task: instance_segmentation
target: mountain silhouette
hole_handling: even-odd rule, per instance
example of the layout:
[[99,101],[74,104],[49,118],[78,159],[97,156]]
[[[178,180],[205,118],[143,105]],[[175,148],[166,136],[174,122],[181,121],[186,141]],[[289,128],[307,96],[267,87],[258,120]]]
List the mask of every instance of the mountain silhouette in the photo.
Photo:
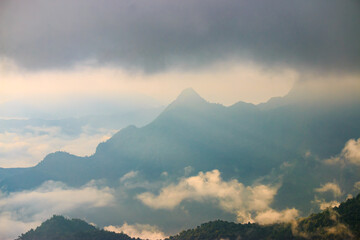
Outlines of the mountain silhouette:
[[[352,189],[353,183],[360,180],[356,167],[340,169],[335,166],[327,166],[315,159],[325,159],[339,154],[347,140],[360,137],[360,101],[357,97],[343,104],[333,105],[322,102],[309,105],[293,97],[287,96],[258,105],[240,102],[229,107],[207,102],[192,89],[185,89],[152,123],[140,128],[130,126],[121,130],[108,140],[99,144],[94,155],[87,157],[79,157],[63,152],[52,153],[36,166],[19,170],[13,169],[1,169],[0,187],[8,192],[34,188],[48,180],[61,181],[70,186],[80,186],[93,179],[106,179],[110,186],[116,185],[122,176],[131,171],[140,171],[145,181],[160,181],[163,172],[167,172],[169,179],[175,180],[184,175],[184,168],[191,167],[196,172],[217,169],[221,172],[224,179],[237,179],[248,186],[261,177],[270,181],[283,181],[274,203],[275,206],[297,207],[305,213],[310,211],[313,192],[308,190],[318,187],[320,183],[336,181],[343,186],[344,191]],[[284,163],[291,167],[284,170]],[[311,153],[310,157],[305,157],[306,153]]]
[[135,238],[132,238],[125,234],[121,233],[117,233],[101,230],[89,224],[82,220],[78,219],[68,219],[62,216],[54,215],[53,217],[47,220],[34,230],[32,229],[26,233],[18,237],[17,240],[90,240],[135,240]]

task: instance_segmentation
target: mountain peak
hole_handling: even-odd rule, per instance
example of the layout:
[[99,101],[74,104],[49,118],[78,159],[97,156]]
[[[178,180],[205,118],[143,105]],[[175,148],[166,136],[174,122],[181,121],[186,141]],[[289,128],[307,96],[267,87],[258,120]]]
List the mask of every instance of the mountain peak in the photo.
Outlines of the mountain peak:
[[191,88],[187,88],[182,91],[178,97],[183,96],[196,96],[200,97],[199,95],[194,89],[190,87]]
[[178,105],[184,105],[202,103],[207,103],[207,101],[200,96],[195,90],[191,88],[186,88],[188,89],[184,89],[173,103],[173,104]]

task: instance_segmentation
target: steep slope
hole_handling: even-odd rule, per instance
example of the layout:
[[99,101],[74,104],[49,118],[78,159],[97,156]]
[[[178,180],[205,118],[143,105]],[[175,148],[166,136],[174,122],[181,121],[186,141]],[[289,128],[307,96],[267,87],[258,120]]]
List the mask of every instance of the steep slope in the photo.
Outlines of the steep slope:
[[[94,157],[108,161],[113,160],[112,164],[117,164],[120,158],[122,162],[132,162],[135,168],[146,166],[146,169],[152,169],[148,176],[158,176],[163,170],[174,174],[178,170],[182,171],[184,167],[191,166],[197,170],[210,170],[217,168],[234,173],[234,169],[244,175],[253,174],[257,176],[266,172],[270,165],[274,165],[273,161],[261,160],[263,164],[257,164],[258,160],[266,156],[263,152],[251,151],[259,145],[256,134],[250,131],[253,127],[246,126],[257,118],[254,109],[249,110],[241,107],[227,108],[221,105],[206,102],[192,90],[188,89],[183,92],[161,115],[150,124],[140,129],[132,127],[118,133],[105,143],[99,145]],[[244,165],[252,165],[253,171],[245,170]],[[234,120],[234,116],[238,116],[238,121]],[[235,168],[228,163],[235,163]],[[253,114],[247,114],[248,110]]]

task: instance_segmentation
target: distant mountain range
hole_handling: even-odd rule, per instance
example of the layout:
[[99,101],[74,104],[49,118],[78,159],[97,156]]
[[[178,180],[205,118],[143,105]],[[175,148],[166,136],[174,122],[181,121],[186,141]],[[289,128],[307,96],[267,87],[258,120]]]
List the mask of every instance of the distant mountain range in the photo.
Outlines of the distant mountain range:
[[[349,199],[345,202],[341,203],[339,207],[329,208],[319,213],[310,215],[309,217],[299,219],[290,223],[283,223],[266,225],[252,224],[240,224],[218,220],[205,223],[196,228],[180,232],[179,234],[170,237],[166,240],[206,240],[211,239],[216,240],[225,239],[234,240],[238,239],[247,240],[257,240],[266,239],[270,240],[293,239],[331,239],[335,240],[354,239],[360,239],[360,193],[357,197]],[[132,240],[134,239],[123,233],[117,233],[101,230],[78,219],[69,220],[61,216],[54,216],[46,221],[34,230],[31,230],[26,233],[21,235],[17,240],[91,240]]]
[[[309,159],[325,159],[339,154],[347,140],[360,137],[360,101],[358,96],[343,103],[339,101],[335,104],[320,101],[310,104],[293,97],[295,90],[284,98],[273,100],[261,105],[256,105],[240,102],[228,107],[207,102],[191,89],[187,89],[151,123],[141,128],[130,126],[120,131],[107,141],[99,144],[95,154],[89,157],[79,157],[63,152],[50,153],[44,160],[34,167],[19,169],[0,169],[0,186],[7,191],[14,191],[33,188],[48,180],[61,181],[71,186],[79,186],[93,179],[108,179],[111,184],[129,171],[141,171],[148,179],[157,180],[162,172],[166,172],[175,179],[183,174],[183,168],[190,166],[196,171],[220,170],[225,179],[235,178],[244,183],[250,183],[259,178],[270,174],[284,177],[279,204],[289,206],[299,205],[313,197],[307,189],[312,189],[323,182],[337,180],[342,187],[350,186],[349,182],[359,181],[359,175],[351,169],[346,169],[347,179],[341,178],[345,173],[331,166],[325,166],[318,161],[310,161]],[[285,172],[280,169],[285,161],[293,166]],[[310,209],[304,205],[303,210]]]
[[[64,152],[56,152],[48,155],[35,167],[12,169],[0,169],[0,189],[6,193],[34,190],[48,180],[58,181],[74,188],[81,187],[93,180],[98,180],[102,184],[118,191],[117,196],[123,197],[107,212],[109,221],[151,222],[170,233],[207,221],[216,217],[231,221],[236,220],[236,215],[215,207],[213,202],[182,201],[182,207],[175,209],[174,215],[162,209],[157,210],[146,205],[137,196],[147,191],[157,196],[164,186],[173,186],[181,179],[217,169],[221,174],[222,181],[229,182],[235,180],[246,186],[261,184],[276,186],[276,193],[269,206],[276,211],[297,208],[301,217],[320,210],[326,205],[344,200],[348,194],[356,194],[360,179],[360,160],[348,161],[342,160],[349,154],[343,151],[345,144],[351,139],[357,140],[360,136],[360,96],[348,94],[343,99],[331,94],[317,97],[314,92],[299,91],[295,88],[286,97],[273,99],[266,103],[257,105],[241,102],[228,107],[221,105],[207,102],[192,89],[186,89],[154,120],[146,126],[139,128],[132,126],[122,129],[105,142],[99,144],[94,155],[87,157],[80,157]],[[83,214],[101,226],[108,224],[96,212],[89,215]],[[136,176],[129,182],[122,180],[129,175]],[[338,163],[327,165],[329,159]]]

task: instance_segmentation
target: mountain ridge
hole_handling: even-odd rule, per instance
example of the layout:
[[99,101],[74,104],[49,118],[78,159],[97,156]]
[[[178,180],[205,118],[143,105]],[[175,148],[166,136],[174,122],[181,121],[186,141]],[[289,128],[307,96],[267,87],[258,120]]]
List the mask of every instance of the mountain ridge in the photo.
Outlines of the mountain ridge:
[[[204,223],[195,228],[182,231],[176,235],[166,238],[166,240],[183,240],[212,239],[216,240],[225,239],[233,240],[238,239],[250,240],[271,239],[292,239],[296,240],[315,239],[321,240],[326,239],[338,240],[343,239],[355,240],[360,238],[360,193],[356,197],[350,198],[343,202],[337,207],[329,208],[318,213],[314,213],[307,217],[288,223],[277,223],[265,225],[260,225],[256,223],[249,223],[245,224],[230,222],[219,220]],[[104,240],[110,239],[115,240],[136,240],[123,233],[117,233],[101,230],[79,219],[67,219],[62,216],[55,215],[47,220],[34,230],[32,229],[15,240],[60,240],[64,239],[71,240],[77,240],[90,239],[95,240],[99,239]]]
[[[276,182],[280,185],[270,207],[277,210],[288,208],[296,208],[304,215],[319,207],[314,204],[315,189],[329,182],[336,182],[343,193],[354,193],[354,183],[360,181],[359,167],[355,165],[347,165],[340,168],[336,165],[326,165],[323,160],[339,156],[347,142],[360,136],[360,104],[329,108],[323,108],[316,105],[288,105],[263,111],[250,104],[242,103],[229,107],[201,101],[204,107],[196,108],[182,105],[165,110],[152,122],[141,128],[130,126],[119,131],[108,140],[98,145],[94,155],[87,157],[79,157],[70,154],[58,153],[51,155],[35,167],[14,171],[3,170],[3,174],[0,178],[0,188],[7,193],[35,189],[47,181],[59,181],[72,188],[81,187],[91,181],[101,181],[108,186],[115,189],[124,189],[127,197],[123,207],[127,218],[135,222],[145,214],[150,220],[153,214],[161,216],[154,220],[159,225],[171,222],[175,228],[178,221],[184,221],[183,226],[203,222],[207,219],[212,219],[221,211],[209,203],[206,209],[198,210],[206,215],[202,218],[193,208],[192,220],[185,220],[185,215],[178,219],[163,212],[154,210],[137,200],[136,196],[144,192],[150,192],[155,195],[160,193],[163,186],[167,184],[173,184],[181,179],[217,169],[221,174],[223,181],[236,180],[245,186],[256,184],[270,185]],[[119,181],[129,172],[136,176],[128,182]],[[234,213],[223,213],[229,221],[234,217]],[[140,215],[129,215],[134,210]]]
[[136,238],[132,238],[125,234],[121,233],[116,233],[103,230],[97,228],[80,219],[68,219],[62,216],[54,215],[53,217],[47,220],[34,230],[34,228],[18,237],[16,240],[91,240],[136,240]]
[[227,239],[231,240],[242,239],[250,240],[267,239],[272,239],[276,240],[283,239],[290,239],[299,240],[312,239],[325,240],[330,239],[335,240],[352,239],[350,240],[360,239],[360,193],[356,197],[348,199],[340,204],[338,207],[328,208],[318,213],[314,213],[307,217],[288,223],[279,223],[264,225],[260,225],[256,223],[240,224],[218,220],[202,224],[196,228],[183,231],[176,235],[168,238],[165,240],[182,240],[205,239]]

